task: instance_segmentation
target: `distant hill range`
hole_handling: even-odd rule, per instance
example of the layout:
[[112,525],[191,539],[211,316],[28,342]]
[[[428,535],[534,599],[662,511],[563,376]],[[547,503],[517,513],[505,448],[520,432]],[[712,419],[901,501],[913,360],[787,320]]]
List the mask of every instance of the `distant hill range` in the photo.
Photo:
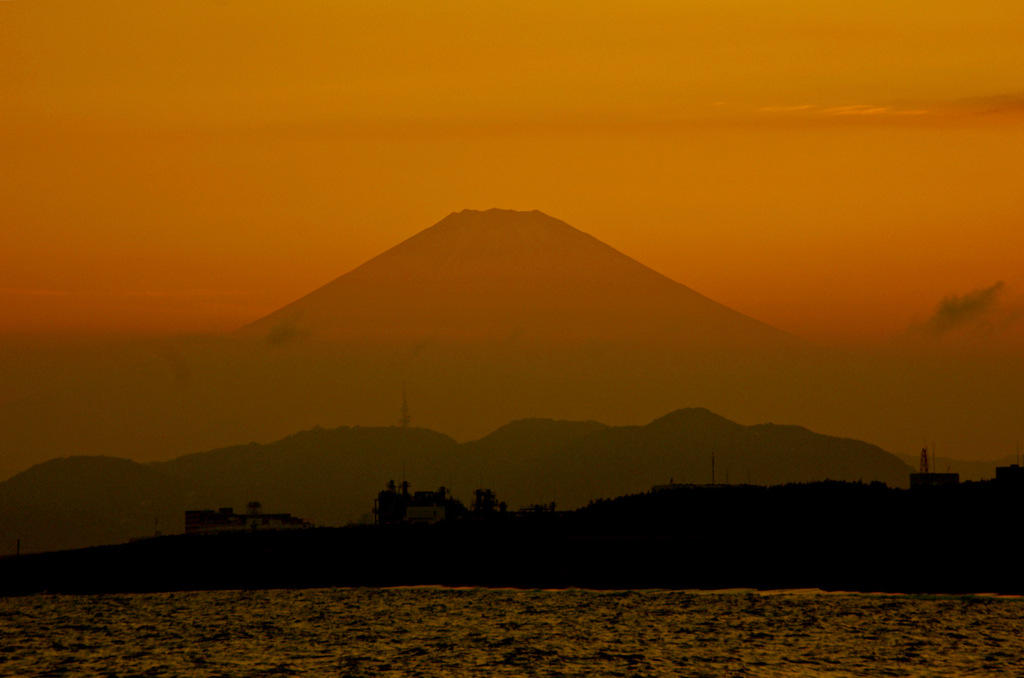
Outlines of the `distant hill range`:
[[607,426],[599,423],[532,419],[513,422],[480,439],[460,445],[448,436],[421,428],[383,427],[314,428],[268,444],[239,445],[147,464],[109,457],[71,457],[48,460],[0,484],[0,553],[12,553],[19,538],[24,552],[114,543],[155,533],[181,533],[185,510],[229,506],[241,511],[248,501],[260,501],[267,512],[288,512],[325,527],[371,519],[374,498],[388,479],[409,479],[414,490],[450,487],[456,497],[468,503],[475,488],[490,487],[512,507],[555,501],[560,508],[577,508],[597,499],[646,491],[656,484],[679,483],[708,484],[711,480],[713,455],[716,483],[763,485],[824,480],[881,481],[896,487],[906,486],[910,468],[896,457],[869,443],[817,434],[801,427],[766,424],[745,427],[702,409],[679,410],[643,426]]
[[[683,404],[721,402],[707,399],[743,391],[744,402],[772,387],[777,402],[776,375],[792,380],[792,370],[776,359],[805,347],[802,341],[728,308],[656,272],[568,224],[539,211],[490,210],[456,212],[315,291],[228,336],[141,340],[80,357],[82,379],[72,381],[73,361],[54,362],[57,375],[28,386],[33,395],[0,405],[0,479],[59,454],[110,454],[148,461],[248,440],[267,442],[315,425],[395,423],[402,383],[407,381],[417,422],[466,440],[478,437],[504,422],[541,413],[567,419],[599,419],[613,423],[643,420]],[[40,390],[47,381],[63,386]]]

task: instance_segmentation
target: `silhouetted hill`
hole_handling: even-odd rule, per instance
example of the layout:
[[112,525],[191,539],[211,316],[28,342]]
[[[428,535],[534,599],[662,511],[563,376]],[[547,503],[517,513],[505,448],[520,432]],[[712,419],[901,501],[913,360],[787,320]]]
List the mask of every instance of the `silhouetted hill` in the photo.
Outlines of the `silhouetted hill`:
[[517,420],[499,428],[482,438],[465,443],[463,447],[471,457],[507,465],[522,464],[529,466],[559,454],[569,445],[577,441],[608,430],[608,425],[592,421],[583,422],[537,418]]
[[483,438],[465,444],[469,449],[480,448],[484,449],[492,456],[504,453],[514,453],[518,455],[530,454],[544,456],[573,441],[607,429],[607,425],[592,421],[581,422],[535,418],[514,421],[497,429]]
[[259,500],[267,512],[288,512],[318,524],[341,525],[372,512],[374,499],[387,480],[405,477],[416,480],[417,489],[432,489],[450,483],[450,478],[462,472],[457,443],[449,437],[426,429],[390,427],[341,427],[336,429],[317,428],[295,434],[265,446],[254,443],[185,456],[172,461],[151,463],[149,468],[183,482],[210,487],[218,505],[242,508],[250,501]]
[[206,499],[196,487],[129,460],[98,456],[59,458],[42,463],[0,484],[0,552],[9,553],[15,549],[17,539],[21,539],[23,551],[41,551],[120,542],[136,537],[152,536],[157,529],[171,534],[184,530],[184,509]]
[[164,532],[182,531],[184,510],[228,506],[241,510],[250,501],[261,501],[266,512],[288,512],[323,526],[342,525],[370,514],[377,493],[389,479],[411,481],[413,491],[450,487],[456,497],[468,503],[475,487],[491,487],[511,508],[556,501],[560,508],[575,508],[599,498],[642,492],[667,482],[704,484],[711,482],[711,455],[716,456],[716,482],[771,484],[824,480],[882,481],[894,486],[905,486],[911,469],[887,452],[867,443],[817,434],[797,426],[742,426],[703,409],[684,409],[666,415],[645,426],[610,427],[599,423],[532,419],[513,422],[476,441],[460,444],[445,435],[421,428],[381,427],[314,428],[271,443],[234,446],[144,465],[122,459],[83,457],[53,460],[36,466],[0,485],[0,552],[11,552],[19,536],[26,551],[115,542],[152,534],[155,518]]
[[569,481],[565,477],[539,472],[553,458],[560,456],[573,443],[607,431],[610,427],[594,421],[578,422],[535,418],[515,421],[500,428],[483,438],[463,444],[467,467],[476,472],[468,479],[476,485],[481,484],[496,491],[500,499],[515,507],[569,499],[559,493]]
[[742,426],[701,408],[679,410],[643,426],[610,427],[570,441],[555,454],[539,459],[528,468],[511,467],[504,472],[511,482],[528,483],[530,478],[549,479],[561,505],[576,507],[594,499],[648,490],[654,484],[712,482],[711,456],[715,457],[716,483],[750,483],[764,485],[827,480],[880,481],[896,487],[906,487],[911,469],[887,452],[869,443],[817,434],[797,426],[758,425]]

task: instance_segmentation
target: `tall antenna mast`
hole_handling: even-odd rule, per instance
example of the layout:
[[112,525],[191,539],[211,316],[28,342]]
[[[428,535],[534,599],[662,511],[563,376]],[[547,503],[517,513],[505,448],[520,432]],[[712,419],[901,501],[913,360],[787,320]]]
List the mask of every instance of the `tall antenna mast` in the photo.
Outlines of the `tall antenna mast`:
[[403,382],[402,404],[401,408],[400,427],[406,428],[409,426],[411,418],[408,404],[405,381]]
[[920,473],[925,474],[929,473],[929,463],[927,447],[923,447],[921,452],[920,463]]

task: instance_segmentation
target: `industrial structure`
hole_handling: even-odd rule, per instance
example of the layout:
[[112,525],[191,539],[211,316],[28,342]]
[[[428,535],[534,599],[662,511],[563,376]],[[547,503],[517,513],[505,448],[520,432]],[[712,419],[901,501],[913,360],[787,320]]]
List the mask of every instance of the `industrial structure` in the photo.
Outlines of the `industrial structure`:
[[475,490],[472,502],[468,510],[462,502],[454,498],[448,488],[442,487],[435,491],[424,491],[410,492],[410,483],[404,480],[399,484],[392,480],[386,484],[385,489],[378,493],[374,506],[374,524],[381,525],[432,524],[450,521],[483,521],[503,519],[523,519],[555,515],[556,502],[529,505],[516,511],[509,511],[505,502],[500,502],[493,490],[484,488]]
[[280,530],[309,528],[313,525],[305,520],[286,514],[263,514],[260,502],[249,502],[245,514],[237,514],[229,507],[216,510],[189,510],[185,512],[185,534],[210,534],[262,530]]
[[495,493],[489,489],[478,489],[474,491],[474,497],[470,511],[473,516],[479,518],[485,517],[497,514],[505,514],[507,510],[506,502],[499,502]]
[[954,487],[959,485],[959,473],[939,473],[930,471],[927,446],[921,450],[919,473],[910,473],[910,487],[912,490],[925,488],[948,487]]
[[409,524],[430,524],[442,522],[465,514],[466,510],[462,503],[451,497],[451,493],[443,486],[436,491],[418,491],[411,494],[409,481],[403,481],[399,486],[392,480],[387,483],[386,489],[378,493],[374,508],[375,524],[380,525]]

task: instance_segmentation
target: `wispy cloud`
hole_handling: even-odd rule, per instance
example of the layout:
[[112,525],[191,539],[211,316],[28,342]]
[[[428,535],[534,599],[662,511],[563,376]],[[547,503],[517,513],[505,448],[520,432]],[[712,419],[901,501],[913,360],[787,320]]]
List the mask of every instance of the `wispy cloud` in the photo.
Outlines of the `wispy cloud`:
[[65,290],[47,289],[12,288],[0,288],[0,295],[6,296],[41,297],[68,296],[72,293]]
[[151,289],[129,290],[89,289],[56,289],[34,288],[0,288],[0,296],[21,297],[68,297],[72,296],[89,297],[120,298],[157,298],[206,299],[227,299],[251,296],[251,292],[244,290],[188,289],[174,290],[155,290]]
[[954,120],[968,120],[977,116],[997,116],[1015,119],[1024,115],[1024,92],[963,98],[954,100],[912,101],[881,103],[792,104],[778,104],[756,108],[757,114],[808,120],[847,119],[852,118],[886,120],[926,116],[933,121]]
[[894,112],[891,107],[869,105],[865,104],[853,105],[840,106],[826,109],[821,112],[827,115],[879,115]]
[[1006,285],[1000,281],[991,286],[970,292],[961,296],[949,295],[942,300],[929,320],[923,325],[923,329],[937,335],[945,334],[965,328],[990,328],[1014,324],[1021,316],[1021,309],[1014,304],[1005,303]]
[[808,111],[813,111],[816,107],[812,105],[796,105],[794,106],[777,106],[763,107],[759,109],[762,112],[775,112],[788,113]]
[[758,109],[758,113],[781,115],[798,115],[806,117],[818,117],[822,118],[837,117],[876,117],[880,118],[928,115],[934,113],[931,109],[916,105],[910,107],[893,105],[859,104],[833,105],[819,105],[801,104],[793,105],[766,106]]
[[1024,92],[1020,93],[979,97],[974,97],[962,99],[955,103],[957,107],[978,114],[1024,113]]

